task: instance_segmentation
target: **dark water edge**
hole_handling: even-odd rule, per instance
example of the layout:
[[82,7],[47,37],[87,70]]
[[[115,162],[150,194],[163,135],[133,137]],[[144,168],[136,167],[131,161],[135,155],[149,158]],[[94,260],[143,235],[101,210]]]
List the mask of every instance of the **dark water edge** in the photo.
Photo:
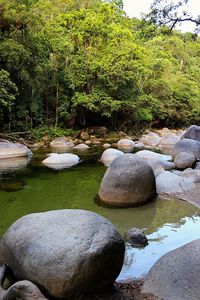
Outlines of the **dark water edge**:
[[8,174],[2,174],[0,177],[0,236],[2,236],[8,227],[16,220],[22,216],[30,213],[58,209],[86,209],[97,213],[109,219],[116,227],[119,232],[123,235],[126,230],[131,227],[144,228],[149,240],[149,245],[143,249],[135,249],[127,244],[124,267],[119,277],[120,280],[134,277],[138,277],[147,272],[153,263],[162,255],[169,251],[178,247],[199,237],[200,214],[200,210],[194,206],[185,202],[176,200],[164,200],[158,199],[146,205],[134,208],[126,208],[120,209],[103,207],[95,203],[94,199],[98,192],[100,183],[106,169],[98,160],[101,154],[102,149],[94,148],[91,152],[80,155],[82,160],[78,166],[60,171],[53,171],[41,165],[41,161],[45,158],[45,153],[39,151],[35,153],[27,168]]

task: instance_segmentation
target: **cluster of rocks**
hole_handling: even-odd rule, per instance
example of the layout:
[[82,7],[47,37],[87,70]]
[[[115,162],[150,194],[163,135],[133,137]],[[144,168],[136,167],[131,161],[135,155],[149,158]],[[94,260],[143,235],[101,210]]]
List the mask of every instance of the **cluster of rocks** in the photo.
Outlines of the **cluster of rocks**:
[[[198,162],[200,158],[200,127],[192,125],[185,133],[173,146],[171,145],[170,150],[168,155],[158,153],[148,150],[141,150],[133,154],[126,154],[119,150],[110,148],[105,150],[101,156],[101,160],[105,165],[109,167],[102,181],[99,192],[99,197],[102,202],[110,205],[123,206],[123,205],[130,206],[142,204],[149,201],[144,199],[152,200],[156,193],[163,197],[183,199],[200,207],[199,192],[200,194],[200,163]],[[142,172],[143,169],[140,165],[139,157],[146,165],[146,171],[147,169],[147,164],[152,170],[154,175],[156,192],[145,195],[148,190],[149,185],[149,181],[152,175],[145,176]],[[135,195],[139,192],[144,196],[142,201],[135,201],[133,195]],[[122,199],[121,203],[119,199]]]

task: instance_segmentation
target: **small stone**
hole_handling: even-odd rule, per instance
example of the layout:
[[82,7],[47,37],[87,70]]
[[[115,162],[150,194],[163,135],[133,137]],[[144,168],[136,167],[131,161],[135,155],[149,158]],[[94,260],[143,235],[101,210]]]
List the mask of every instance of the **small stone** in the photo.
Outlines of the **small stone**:
[[143,230],[136,228],[129,228],[125,233],[125,241],[126,241],[133,247],[146,247],[144,246],[148,245],[148,240],[146,236],[143,231]]

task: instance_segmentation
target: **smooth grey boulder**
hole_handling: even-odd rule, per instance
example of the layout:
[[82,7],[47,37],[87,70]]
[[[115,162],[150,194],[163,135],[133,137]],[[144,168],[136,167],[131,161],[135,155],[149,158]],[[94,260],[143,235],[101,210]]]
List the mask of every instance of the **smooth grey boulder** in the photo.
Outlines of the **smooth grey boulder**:
[[19,143],[5,142],[0,142],[0,159],[14,158],[21,157],[31,156],[32,154],[32,153],[27,146],[24,145]]
[[63,149],[69,149],[74,147],[74,143],[70,141],[69,140],[68,138],[60,137],[58,138],[57,138],[50,143],[50,145],[52,148]]
[[145,247],[148,243],[147,237],[146,236],[143,231],[143,230],[136,228],[129,228],[125,233],[124,238],[125,236],[125,241],[129,243],[132,247]]
[[100,160],[104,165],[108,167],[112,162],[113,160],[120,156],[124,155],[125,154],[121,151],[116,149],[110,148],[108,149],[107,149],[103,152],[101,157]]
[[175,167],[182,170],[188,168],[192,167],[192,166],[196,160],[196,157],[192,154],[184,152],[181,152],[177,154],[174,160]]
[[135,142],[130,139],[127,139],[123,138],[125,139],[120,139],[117,143],[117,147],[122,150],[132,150],[134,148],[135,144]]
[[187,139],[198,140],[196,141],[200,142],[200,126],[199,126],[194,125],[190,126],[184,134],[183,133],[182,139]]
[[119,274],[123,263],[124,253],[124,242],[112,224],[106,219],[95,213],[88,211],[67,209],[65,210],[51,211],[43,213],[36,213],[25,216],[15,222],[5,233],[0,242],[0,251],[1,263],[8,265],[12,271],[17,280],[27,279],[46,291],[46,296],[64,299],[78,299],[78,295],[85,294],[106,288],[112,285]]
[[44,165],[55,170],[60,170],[65,168],[69,168],[73,166],[78,164],[80,160],[80,159],[77,155],[69,153],[58,154],[56,153],[52,153],[44,160],[42,162]]
[[172,151],[172,155],[174,158],[181,152],[185,152],[194,155],[196,159],[199,159],[200,157],[200,142],[196,141],[197,140],[187,139],[183,139],[179,141],[174,145],[174,147]]
[[99,194],[100,201],[105,204],[112,206],[124,207],[141,205],[150,201],[156,196],[156,190],[155,179],[154,174],[152,169],[145,161],[133,154],[125,154],[115,159],[107,170],[100,185]]
[[162,162],[171,161],[172,159],[171,155],[166,155],[158,153],[148,150],[141,150],[134,154],[148,161],[149,160],[158,160]]
[[161,257],[153,266],[149,272],[145,280],[144,285],[142,289],[142,293],[148,293],[152,294],[160,299],[167,300],[196,300],[200,299],[200,278],[199,274],[200,270],[200,239],[198,239],[181,247],[170,252]]
[[156,176],[165,170],[170,170],[175,168],[174,162],[169,161],[173,158],[169,155],[165,155],[148,150],[140,150],[142,151],[138,151],[135,155],[136,155],[145,160],[152,168],[154,172],[155,177]]
[[169,171],[165,171],[161,173],[156,177],[156,183],[157,193],[160,195],[168,195],[173,196],[178,198],[180,197],[181,199],[181,195],[189,191],[194,188],[195,188],[195,185],[192,178],[192,180],[188,179],[190,178],[185,178],[182,176],[180,176]]

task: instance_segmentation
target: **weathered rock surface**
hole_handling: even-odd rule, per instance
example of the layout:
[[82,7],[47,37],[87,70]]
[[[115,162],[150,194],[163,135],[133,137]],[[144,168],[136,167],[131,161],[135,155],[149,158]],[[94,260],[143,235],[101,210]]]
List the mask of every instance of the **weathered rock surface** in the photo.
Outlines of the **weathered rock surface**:
[[100,186],[99,195],[101,202],[113,206],[117,206],[121,207],[126,206],[133,206],[140,205],[146,203],[150,201],[155,197],[156,193],[155,179],[154,174],[152,169],[145,161],[133,154],[125,154],[115,159],[107,170],[104,176]]
[[47,295],[62,299],[77,299],[78,295],[103,289],[108,287],[113,284],[121,269],[123,263],[124,251],[124,242],[112,224],[104,218],[92,212],[79,210],[62,210],[58,211],[51,211],[43,213],[36,213],[25,216],[14,223],[6,232],[0,242],[0,252],[1,262],[9,266],[17,280],[25,279],[32,282],[45,290]]
[[145,281],[142,291],[142,293],[151,293],[156,296],[160,299],[167,300],[195,300],[200,299],[200,279],[199,275],[200,269],[200,239],[199,239],[192,242],[170,252],[161,257],[150,270]]
[[69,140],[69,139],[61,137],[57,138],[50,143],[50,146],[53,148],[69,149],[74,147],[74,143],[70,141]]
[[112,162],[114,160],[118,157],[123,155],[125,154],[121,151],[116,149],[110,148],[108,149],[106,149],[102,154],[101,159],[100,157],[101,163],[102,161],[104,165],[108,167]]
[[80,159],[77,155],[69,153],[58,154],[56,153],[51,153],[46,159],[41,162],[48,167],[53,169],[58,170],[71,167],[78,164],[80,160]]
[[143,231],[143,230],[136,228],[129,228],[125,233],[124,238],[125,236],[125,241],[127,241],[131,246],[136,247],[145,247],[148,243],[147,237],[146,236]]
[[190,126],[184,134],[183,133],[182,139],[187,139],[198,140],[196,141],[200,142],[200,126],[199,126],[194,125]]
[[135,142],[130,139],[120,139],[117,143],[117,145],[119,149],[132,150],[134,148],[135,144]]
[[19,157],[23,157],[32,155],[32,153],[27,146],[24,145],[19,143],[5,142],[0,142],[0,159],[15,158]]
[[183,139],[179,141],[175,144],[175,145],[173,149],[173,157],[175,157],[181,152],[185,152],[194,155],[198,160],[200,157],[200,142],[196,141],[197,140],[187,139]]
[[174,163],[176,168],[184,170],[182,169],[184,169],[192,167],[192,166],[196,160],[196,157],[192,154],[184,152],[180,152],[180,154],[179,152],[175,158]]

